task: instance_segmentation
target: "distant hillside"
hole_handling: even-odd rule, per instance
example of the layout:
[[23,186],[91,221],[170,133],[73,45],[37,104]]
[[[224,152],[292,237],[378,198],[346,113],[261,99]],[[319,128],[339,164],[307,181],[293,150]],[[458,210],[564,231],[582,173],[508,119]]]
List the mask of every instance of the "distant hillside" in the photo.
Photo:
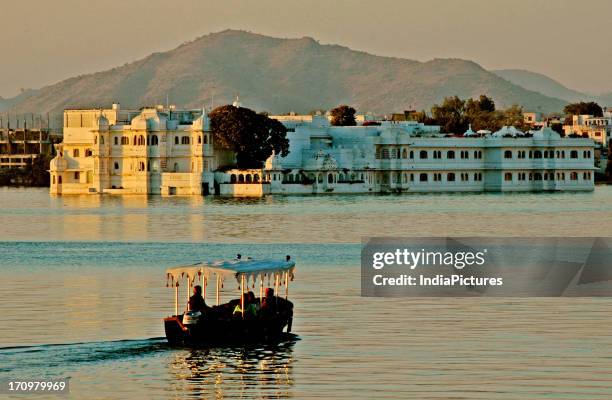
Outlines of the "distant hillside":
[[13,107],[17,104],[23,101],[29,97],[36,95],[38,91],[37,90],[27,89],[15,97],[6,99],[0,96],[0,112],[5,111]]
[[516,69],[507,69],[505,70],[496,70],[492,72],[505,79],[528,90],[535,91],[551,97],[559,98],[568,102],[589,101],[594,101],[606,103],[606,100],[599,97],[580,92],[569,88],[545,75],[529,71]]
[[457,59],[437,59],[426,62],[377,56],[336,45],[322,45],[310,38],[294,39],[281,39],[240,31],[229,30],[201,37],[167,52],[153,54],[141,60],[102,72],[74,77],[43,88],[35,96],[15,102],[11,112],[21,113],[30,112],[40,113],[57,112],[72,107],[107,106],[114,101],[120,102],[124,108],[165,103],[167,97],[178,106],[197,107],[209,107],[213,94],[216,105],[229,102],[238,92],[244,106],[273,113],[306,112],[318,108],[329,108],[342,103],[352,104],[360,111],[382,113],[405,110],[409,108],[426,109],[446,96],[470,97],[485,94],[493,97],[500,108],[517,103],[529,110],[560,111],[566,103],[562,100],[524,89],[484,69],[474,62]]

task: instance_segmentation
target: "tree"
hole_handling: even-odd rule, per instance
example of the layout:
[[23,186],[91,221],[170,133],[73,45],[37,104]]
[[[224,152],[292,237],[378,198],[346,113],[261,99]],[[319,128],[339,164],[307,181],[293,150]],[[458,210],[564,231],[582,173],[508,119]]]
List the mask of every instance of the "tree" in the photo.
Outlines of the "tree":
[[354,108],[347,105],[341,105],[330,110],[331,118],[331,124],[334,126],[356,126],[355,115],[356,110]]
[[211,130],[215,140],[221,147],[236,152],[237,168],[261,168],[265,160],[274,153],[286,156],[289,152],[289,142],[286,136],[287,130],[283,124],[262,114],[258,114],[247,108],[225,105],[216,108],[209,114]]
[[572,103],[565,106],[564,109],[565,114],[569,116],[572,115],[592,115],[595,117],[603,117],[603,111],[601,107],[597,103],[593,102],[580,102],[578,103]]
[[432,117],[441,128],[441,131],[445,133],[462,133],[468,129],[468,122],[464,115],[465,106],[465,102],[456,96],[452,97],[446,97],[441,105],[434,105],[432,108]]

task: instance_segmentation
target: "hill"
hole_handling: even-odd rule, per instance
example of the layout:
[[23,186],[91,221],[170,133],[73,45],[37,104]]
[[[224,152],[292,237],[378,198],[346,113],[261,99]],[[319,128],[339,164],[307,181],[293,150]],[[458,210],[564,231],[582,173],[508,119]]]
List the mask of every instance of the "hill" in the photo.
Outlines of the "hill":
[[517,69],[508,69],[504,70],[494,70],[492,72],[516,85],[520,86],[528,90],[539,92],[547,96],[561,99],[568,102],[591,101],[595,101],[604,106],[612,103],[612,93],[596,96],[571,89],[565,86],[559,82],[545,75],[529,71]]
[[165,103],[167,96],[173,104],[189,107],[209,107],[213,94],[216,105],[230,102],[238,92],[245,106],[274,113],[305,112],[318,108],[329,108],[341,103],[348,103],[363,112],[387,113],[411,108],[426,109],[446,96],[474,97],[484,93],[494,98],[498,106],[505,107],[516,103],[523,105],[526,109],[546,112],[559,111],[563,108],[565,101],[525,89],[486,70],[474,62],[457,59],[436,59],[426,62],[378,56],[336,45],[323,45],[311,38],[291,39],[275,38],[241,31],[228,30],[201,37],[167,52],[152,54],[144,59],[105,71],[74,77],[40,89],[37,95],[15,101],[10,111],[16,113],[59,113],[65,108],[107,106],[114,101],[120,102],[124,108]]

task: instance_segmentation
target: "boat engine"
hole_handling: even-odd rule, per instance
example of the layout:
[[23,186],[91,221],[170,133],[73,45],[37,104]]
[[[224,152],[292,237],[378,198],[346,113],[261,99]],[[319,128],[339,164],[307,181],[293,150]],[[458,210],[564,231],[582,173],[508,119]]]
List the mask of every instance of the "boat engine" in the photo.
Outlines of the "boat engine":
[[201,316],[201,312],[199,311],[187,311],[184,313],[183,320],[183,325],[194,325],[198,323]]

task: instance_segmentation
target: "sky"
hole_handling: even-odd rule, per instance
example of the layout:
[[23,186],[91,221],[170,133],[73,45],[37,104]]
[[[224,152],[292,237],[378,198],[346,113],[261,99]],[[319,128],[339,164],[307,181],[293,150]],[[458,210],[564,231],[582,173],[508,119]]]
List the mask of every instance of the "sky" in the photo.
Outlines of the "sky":
[[45,2],[28,0],[0,0],[2,27],[0,31],[0,97],[16,96],[22,88],[38,88],[73,76],[104,70],[143,58],[153,52],[169,50],[196,37],[230,28],[240,29],[272,36],[296,38],[310,36],[325,44],[338,44],[375,54],[425,61],[434,58],[460,58],[472,60],[489,69],[519,68],[545,74],[573,89],[597,93],[612,90],[612,0],[378,0],[374,1],[348,0],[242,0],[183,0],[179,1],[157,0],[58,0]]

